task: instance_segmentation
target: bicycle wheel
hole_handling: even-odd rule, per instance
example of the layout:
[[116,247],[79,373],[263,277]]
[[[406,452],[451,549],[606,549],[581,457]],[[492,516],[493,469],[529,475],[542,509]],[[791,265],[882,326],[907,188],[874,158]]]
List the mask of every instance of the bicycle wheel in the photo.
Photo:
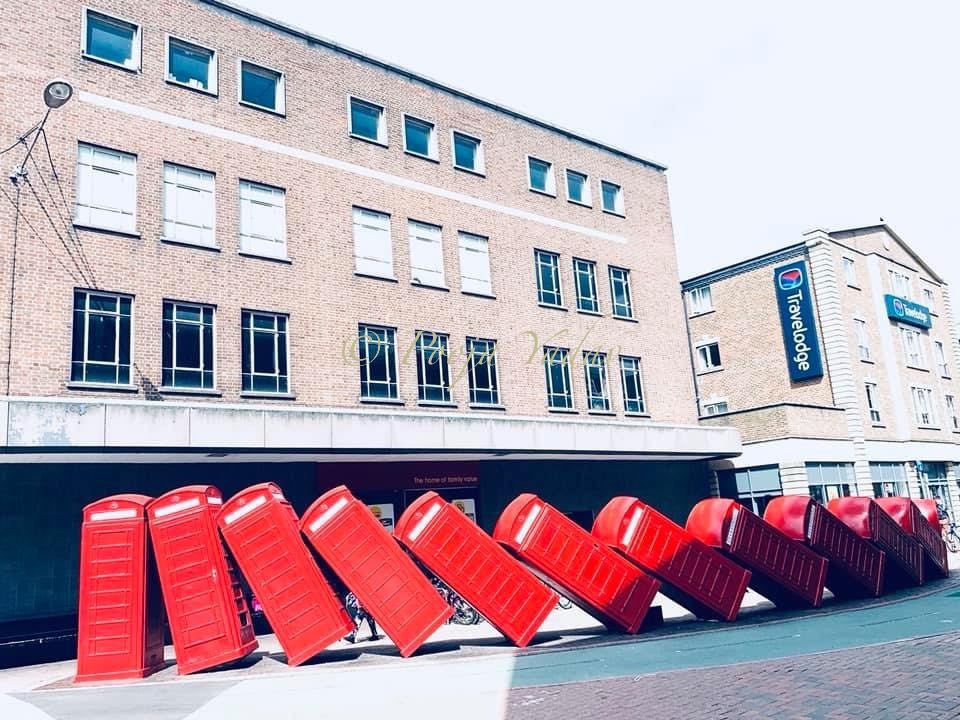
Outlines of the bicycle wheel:
[[950,553],[956,553],[960,552],[960,543],[958,543],[958,539],[956,533],[951,533],[945,538],[945,543],[947,548]]
[[477,610],[460,597],[455,597],[452,602],[452,606],[454,609],[454,614],[452,618],[453,622],[460,625],[472,625],[480,623],[480,616]]
[[567,598],[563,596],[559,596],[557,607],[561,609],[566,610],[572,609],[573,605],[572,601]]

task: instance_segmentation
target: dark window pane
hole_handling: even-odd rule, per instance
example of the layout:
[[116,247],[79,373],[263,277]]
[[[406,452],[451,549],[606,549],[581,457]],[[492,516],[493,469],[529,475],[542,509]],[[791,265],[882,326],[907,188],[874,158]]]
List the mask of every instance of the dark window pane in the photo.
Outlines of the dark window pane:
[[175,385],[179,387],[193,388],[197,388],[201,387],[201,373],[197,370],[178,370],[176,373]]
[[433,130],[432,126],[426,123],[410,118],[406,118],[405,122],[406,150],[423,155],[430,155],[430,140]]
[[191,322],[199,323],[201,319],[201,308],[197,306],[185,305],[176,305],[176,319]]
[[206,371],[211,372],[214,366],[213,357],[213,331],[212,326],[206,325],[203,329],[203,366]]
[[99,311],[115,313],[118,312],[118,302],[117,298],[112,296],[90,295],[89,298],[89,309],[92,311]]
[[199,325],[183,323],[178,323],[176,329],[176,367],[181,368],[200,368],[200,329]]
[[476,157],[478,144],[476,140],[458,134],[454,134],[454,146],[455,164],[460,167],[475,170],[477,169],[477,159]]
[[379,140],[379,127],[381,112],[380,108],[359,101],[353,100],[351,103],[351,129],[354,134],[368,139]]
[[544,191],[548,191],[548,184],[549,164],[535,159],[529,158],[529,179],[531,187],[537,190]]
[[173,365],[172,359],[173,347],[173,325],[171,321],[163,321],[162,353],[162,368],[171,368]]
[[90,315],[88,322],[87,361],[116,362],[116,346],[117,318],[112,316]]
[[243,101],[274,110],[277,110],[277,91],[279,80],[278,74],[268,70],[255,67],[243,62],[242,69],[241,96]]
[[275,336],[273,333],[254,331],[254,362],[253,373],[259,373],[272,374],[276,372],[275,341]]
[[128,66],[133,59],[135,31],[135,27],[127,23],[110,19],[92,12],[87,13],[87,31],[86,44],[87,54],[111,62]]
[[115,384],[117,381],[117,366],[112,364],[108,365],[92,364],[88,363],[86,367],[86,374],[85,381],[90,382]]
[[188,45],[174,40],[170,40],[169,51],[169,76],[178,82],[203,89],[209,89],[210,67],[212,59],[212,51],[206,49]]

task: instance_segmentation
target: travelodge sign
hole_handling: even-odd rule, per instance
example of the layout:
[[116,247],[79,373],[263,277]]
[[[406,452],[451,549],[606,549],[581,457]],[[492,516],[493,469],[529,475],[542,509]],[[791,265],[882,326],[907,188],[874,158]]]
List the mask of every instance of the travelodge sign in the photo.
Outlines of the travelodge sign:
[[929,309],[924,306],[893,295],[886,294],[885,301],[888,317],[896,321],[927,329],[932,327]]
[[813,301],[806,262],[799,260],[791,264],[778,267],[774,270],[774,281],[777,297],[786,357],[790,377],[794,382],[823,377],[822,359],[814,314]]

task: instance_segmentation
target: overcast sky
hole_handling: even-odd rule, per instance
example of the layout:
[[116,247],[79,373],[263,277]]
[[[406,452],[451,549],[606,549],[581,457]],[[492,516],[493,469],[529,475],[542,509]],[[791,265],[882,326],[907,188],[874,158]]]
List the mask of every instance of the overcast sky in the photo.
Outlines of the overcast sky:
[[238,0],[253,10],[667,165],[681,274],[682,278],[798,240],[811,227],[840,228],[885,221],[954,286],[960,285],[960,235],[955,217],[960,196],[960,46],[960,5],[948,2],[803,2],[671,2],[494,0],[471,4],[433,0],[308,3],[303,0]]

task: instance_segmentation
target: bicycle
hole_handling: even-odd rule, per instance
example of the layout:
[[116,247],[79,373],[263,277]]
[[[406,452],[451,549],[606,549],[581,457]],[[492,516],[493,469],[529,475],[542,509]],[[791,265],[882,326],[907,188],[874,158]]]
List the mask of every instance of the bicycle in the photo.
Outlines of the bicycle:
[[473,607],[457,593],[435,576],[431,581],[444,601],[453,608],[454,612],[450,619],[446,622],[461,625],[475,625],[484,621],[484,619],[477,610]]
[[558,599],[557,606],[555,606],[559,609],[566,610],[572,609],[573,605],[573,602],[564,596],[560,595]]
[[960,552],[960,534],[958,534],[957,525],[955,522],[950,522],[944,534],[944,538],[948,551],[952,553],[956,553]]

